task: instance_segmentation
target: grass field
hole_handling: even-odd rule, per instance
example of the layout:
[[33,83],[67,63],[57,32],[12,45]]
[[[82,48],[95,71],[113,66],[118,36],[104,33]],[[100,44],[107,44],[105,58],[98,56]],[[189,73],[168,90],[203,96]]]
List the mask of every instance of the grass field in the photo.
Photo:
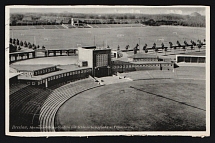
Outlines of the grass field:
[[146,42],[150,48],[154,42],[159,46],[163,42],[158,39],[164,39],[165,46],[169,46],[168,42],[171,41],[175,44],[178,39],[182,43],[185,39],[189,43],[191,39],[195,41],[198,39],[205,39],[206,32],[205,28],[186,27],[174,26],[160,26],[158,27],[135,27],[129,28],[131,27],[107,28],[89,28],[85,29],[80,28],[68,29],[40,29],[18,30],[10,30],[10,37],[17,38],[23,41],[27,41],[33,43],[34,39],[34,35],[36,40],[36,44],[43,45],[48,49],[71,48],[77,48],[78,45],[87,46],[94,45],[94,35],[95,37],[95,41],[96,45],[101,47],[106,44],[110,46],[112,49],[116,49],[118,45],[123,49],[125,49],[125,46],[129,44],[131,49],[140,41],[140,46],[141,50],[143,46]]
[[[204,67],[184,67],[176,72],[181,76],[170,79],[137,80],[135,81],[107,85],[81,93],[67,101],[58,111],[55,121],[55,126],[60,128],[61,131],[134,131],[204,131],[206,128],[205,123],[206,111],[206,96],[205,82],[204,78],[200,80],[194,80],[198,75],[204,74],[205,70]],[[190,74],[189,75],[190,79],[182,79],[188,70]],[[196,69],[201,71],[196,73],[195,73]],[[141,74],[137,72],[136,75]]]

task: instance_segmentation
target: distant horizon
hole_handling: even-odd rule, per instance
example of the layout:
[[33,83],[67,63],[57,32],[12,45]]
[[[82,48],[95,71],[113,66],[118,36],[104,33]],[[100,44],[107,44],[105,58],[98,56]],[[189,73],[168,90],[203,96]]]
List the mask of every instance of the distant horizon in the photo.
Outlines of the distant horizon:
[[157,7],[147,6],[148,7],[140,6],[53,6],[18,6],[10,6],[10,13],[14,14],[15,13],[24,13],[22,14],[29,13],[71,13],[90,14],[151,14],[149,15],[156,14],[172,14],[189,15],[196,12],[200,14],[201,15],[205,16],[205,7],[195,6],[196,7],[191,6],[187,7],[175,6],[167,6],[163,7],[155,6]]

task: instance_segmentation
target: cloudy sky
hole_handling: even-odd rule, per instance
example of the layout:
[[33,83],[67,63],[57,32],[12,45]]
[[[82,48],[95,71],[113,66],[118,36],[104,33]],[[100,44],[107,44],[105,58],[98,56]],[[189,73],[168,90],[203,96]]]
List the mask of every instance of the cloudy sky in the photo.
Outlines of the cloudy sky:
[[96,14],[101,13],[101,14],[106,13],[130,13],[149,14],[168,14],[170,13],[181,14],[185,15],[190,14],[194,12],[197,12],[201,14],[201,15],[205,15],[205,7],[180,7],[171,7],[173,6],[165,7],[151,7],[131,6],[72,6],[56,7],[58,6],[53,7],[47,6],[49,7],[33,6],[19,6],[19,8],[14,6],[10,8],[10,12],[13,13],[24,13],[28,12],[45,13],[49,12],[58,13],[64,12],[75,13],[92,13]]

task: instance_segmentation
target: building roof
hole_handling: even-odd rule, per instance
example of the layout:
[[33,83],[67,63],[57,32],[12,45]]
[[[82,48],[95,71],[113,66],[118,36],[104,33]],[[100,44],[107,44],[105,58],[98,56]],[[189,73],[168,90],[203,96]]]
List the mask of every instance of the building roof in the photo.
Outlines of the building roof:
[[140,53],[136,53],[138,54],[135,54],[131,56],[127,57],[130,58],[157,58],[157,56],[153,55],[146,54]]
[[139,61],[135,62],[131,62],[129,63],[136,64],[169,64],[173,62],[169,61],[165,61],[167,62],[163,61]]
[[126,61],[116,60],[115,62],[114,60],[114,65],[122,65],[123,63],[123,65],[138,64],[166,64],[164,63],[168,64],[173,62],[169,61],[140,61],[134,62]]
[[88,49],[96,49],[96,46],[84,46],[81,48]]
[[9,73],[9,78],[12,78],[21,74],[22,73]]
[[77,70],[89,68],[91,67],[80,67],[74,64],[70,64],[72,65],[58,65],[57,68],[71,70],[75,70],[73,71]]
[[19,79],[24,80],[40,80],[53,76],[66,73],[69,72],[78,70],[83,69],[92,69],[89,67],[82,67],[80,68],[76,66],[76,68],[73,66],[70,67],[72,68],[67,67],[67,69],[65,65],[64,69],[61,67],[63,70],[53,72],[42,75],[35,76],[31,76],[33,77],[24,75],[19,76]]
[[33,71],[42,69],[47,68],[54,67],[55,65],[48,64],[38,65],[26,65],[28,64],[24,65],[20,65],[16,64],[17,65],[10,65],[11,67],[19,71]]
[[[191,55],[201,56],[205,56],[206,55],[205,51],[202,50],[201,52],[201,49],[199,53],[199,51],[189,52],[182,55]],[[181,55],[183,54],[179,54]]]

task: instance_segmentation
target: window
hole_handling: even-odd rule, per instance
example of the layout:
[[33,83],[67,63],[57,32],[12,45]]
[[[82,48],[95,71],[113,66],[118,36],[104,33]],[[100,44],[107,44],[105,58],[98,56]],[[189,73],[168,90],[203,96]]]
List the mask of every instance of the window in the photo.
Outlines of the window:
[[53,76],[53,79],[55,79],[55,76]]
[[30,85],[30,82],[27,82],[28,85]]
[[48,72],[50,72],[50,69],[48,69]]
[[50,78],[48,78],[48,81],[50,81]]
[[45,80],[43,80],[43,83],[45,83]]
[[64,73],[64,77],[65,76],[68,74]]
[[43,73],[45,73],[45,70],[43,70]]
[[52,80],[53,78],[54,77],[49,78]]
[[40,85],[40,81],[38,81],[38,85]]
[[47,72],[47,69],[45,69],[45,72]]
[[35,85],[35,82],[32,82],[32,85]]
[[72,72],[70,72],[70,75],[72,75]]
[[59,75],[59,78],[61,78],[61,75]]
[[61,77],[64,77],[63,73],[62,75],[61,73]]
[[56,79],[58,79],[58,76],[56,76]]

